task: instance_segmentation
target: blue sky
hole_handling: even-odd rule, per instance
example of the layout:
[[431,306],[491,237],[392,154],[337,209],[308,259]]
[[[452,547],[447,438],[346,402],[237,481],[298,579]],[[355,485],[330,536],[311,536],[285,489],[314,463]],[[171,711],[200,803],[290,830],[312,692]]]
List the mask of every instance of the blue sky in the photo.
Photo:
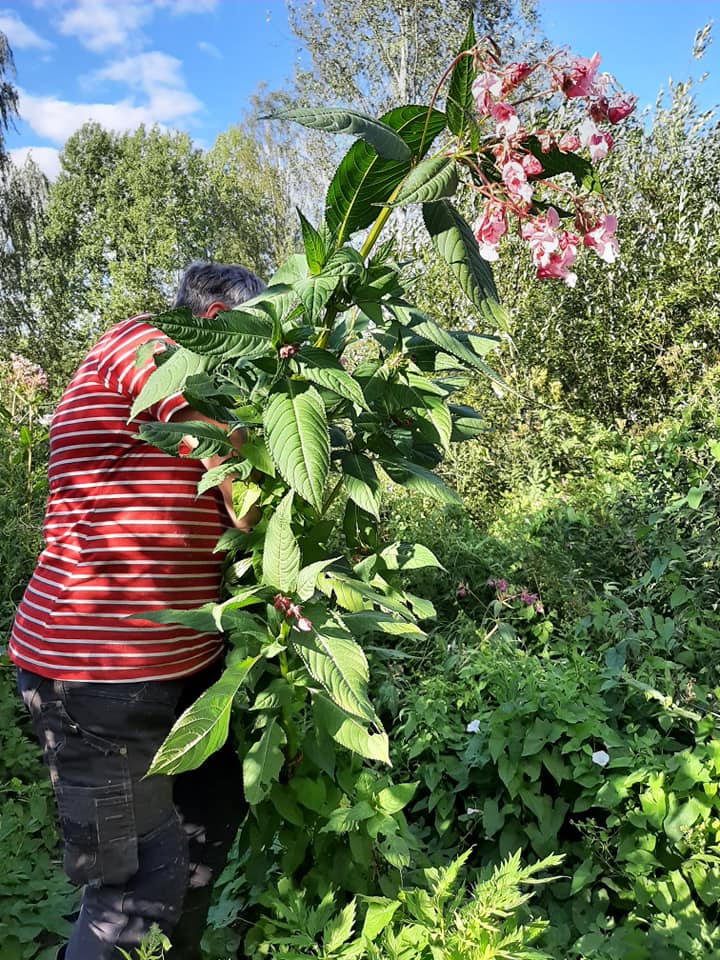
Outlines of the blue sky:
[[[187,131],[200,146],[210,146],[218,133],[240,120],[260,82],[276,88],[291,74],[298,51],[282,0],[0,0],[0,29],[8,35],[15,56],[22,120],[6,139],[15,159],[21,161],[28,149],[50,176],[57,171],[57,153],[68,136],[86,120],[93,119],[112,129],[133,129],[140,123],[152,123]],[[695,32],[711,19],[720,20],[720,0],[539,0],[543,28],[552,41],[588,58],[596,49],[602,55],[602,69],[614,74],[624,87],[638,94],[641,106],[653,103],[658,90],[671,78],[679,81],[708,72],[710,76],[699,89],[699,100],[705,108],[720,103],[720,34],[700,64],[691,57]]]

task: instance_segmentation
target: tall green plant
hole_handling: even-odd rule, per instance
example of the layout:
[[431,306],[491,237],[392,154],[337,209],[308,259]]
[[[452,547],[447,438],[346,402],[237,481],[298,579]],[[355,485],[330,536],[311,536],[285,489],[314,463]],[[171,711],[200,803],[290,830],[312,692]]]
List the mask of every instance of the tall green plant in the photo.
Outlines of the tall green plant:
[[[259,505],[263,517],[250,535],[231,530],[218,545],[236,557],[229,600],[195,610],[163,610],[147,618],[225,632],[231,647],[224,675],[181,718],[152,764],[152,773],[173,773],[195,767],[227,738],[233,702],[246,707],[240,747],[244,760],[244,791],[268,846],[280,819],[308,827],[307,796],[289,796],[294,776],[327,778],[310,807],[315,831],[357,834],[360,825],[391,867],[407,866],[413,847],[401,814],[415,785],[358,779],[357,770],[337,762],[335,743],[368,760],[390,764],[389,739],[368,693],[368,651],[388,636],[424,636],[420,623],[433,617],[433,605],[403,586],[405,572],[441,564],[422,543],[380,543],[377,522],[386,481],[446,504],[460,500],[434,472],[454,442],[470,440],[483,428],[479,413],[454,402],[454,393],[478,375],[499,379],[485,361],[506,322],[489,262],[510,221],[516,221],[531,250],[538,276],[575,281],[569,270],[581,237],[560,226],[561,217],[574,216],[575,227],[605,260],[614,256],[613,221],[606,213],[596,174],[582,144],[599,157],[611,140],[598,123],[627,114],[633,105],[596,76],[598,62],[556,53],[538,64],[501,64],[497,48],[489,38],[476,43],[471,26],[461,52],[444,75],[429,105],[400,106],[376,118],[345,108],[287,110],[278,116],[315,129],[358,137],[341,162],[328,189],[324,222],[315,227],[300,213],[304,252],[290,257],[258,298],[212,319],[192,317],[186,308],[161,314],[155,323],[176,342],[137,400],[133,413],[180,389],[196,409],[229,427],[249,430],[240,461],[229,460],[202,480],[203,490],[233,471],[238,514]],[[402,271],[380,237],[395,208],[420,202],[423,221],[437,253],[490,332],[450,332],[410,302]],[[233,453],[227,430],[204,422],[144,425],[141,436],[169,453],[200,457]],[[544,97],[562,97],[591,110],[576,135],[569,130],[536,129],[520,117],[526,106],[523,85],[531,76]],[[483,206],[474,230],[450,200],[459,190],[472,192]],[[447,81],[446,113],[433,106]],[[351,240],[363,229],[366,238],[356,247]],[[364,865],[377,873],[374,852]],[[332,819],[342,809],[342,825]]]

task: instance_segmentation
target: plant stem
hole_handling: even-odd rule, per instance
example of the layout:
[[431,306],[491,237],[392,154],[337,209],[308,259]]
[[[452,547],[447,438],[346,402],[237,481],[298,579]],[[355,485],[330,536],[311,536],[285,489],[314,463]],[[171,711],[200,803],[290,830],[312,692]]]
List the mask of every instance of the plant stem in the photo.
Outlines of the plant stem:
[[390,205],[401,188],[403,180],[393,191],[388,199],[387,204],[382,210],[376,220],[373,224],[368,235],[359,252],[360,256],[364,259],[368,256],[377,241],[378,237],[391,213],[393,209]]
[[327,345],[328,340],[333,328],[334,322],[338,312],[338,306],[331,303],[327,309],[321,331],[314,344],[315,348],[324,349]]
[[[285,756],[288,769],[297,752],[297,741],[292,720],[291,707],[286,704],[281,709],[279,720],[281,726],[285,734],[286,740]],[[289,671],[287,654],[285,649],[278,654],[278,659],[281,676],[292,686],[292,682],[288,679]],[[281,643],[286,643],[290,632],[290,627],[287,621],[281,623],[278,639]]]

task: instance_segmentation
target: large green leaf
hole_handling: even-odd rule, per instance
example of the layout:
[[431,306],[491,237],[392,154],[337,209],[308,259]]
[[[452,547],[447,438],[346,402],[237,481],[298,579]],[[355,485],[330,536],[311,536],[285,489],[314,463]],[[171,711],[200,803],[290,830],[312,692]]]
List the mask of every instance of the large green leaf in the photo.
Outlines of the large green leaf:
[[417,312],[413,315],[416,321],[412,325],[412,335],[420,336],[439,347],[447,353],[463,361],[466,366],[479,370],[502,386],[505,386],[504,381],[472,350],[467,347],[462,341],[430,319]]
[[248,803],[255,805],[261,803],[270,791],[273,783],[277,781],[285,759],[282,747],[286,741],[285,732],[274,717],[263,729],[260,739],[254,743],[247,752],[243,761],[243,785],[245,797]]
[[487,431],[488,427],[482,415],[469,406],[449,404],[449,410],[453,419],[453,423],[451,439],[454,442],[462,442],[473,438]]
[[452,419],[449,411],[444,401],[437,397],[431,396],[422,396],[422,407],[416,408],[417,418],[416,424],[424,439],[431,443],[439,442],[443,449],[448,450],[452,432]]
[[264,583],[286,593],[294,592],[300,567],[300,549],[291,526],[291,516],[293,492],[289,491],[280,502],[269,520],[264,541],[262,566]]
[[361,720],[344,712],[322,693],[316,692],[313,696],[313,704],[316,716],[316,721],[334,740],[353,752],[370,760],[375,760],[390,764],[388,736],[384,731],[370,732]]
[[352,375],[345,371],[335,356],[329,351],[305,345],[295,357],[300,373],[307,379],[345,399],[349,400],[358,406],[367,409],[364,394],[359,384]]
[[414,623],[401,620],[387,612],[372,610],[364,610],[356,613],[346,613],[342,616],[343,621],[353,634],[361,636],[365,634],[379,632],[394,636],[411,636],[423,639],[426,635],[424,631]]
[[141,614],[142,619],[157,623],[168,624],[180,624],[199,632],[217,632],[218,627],[214,617],[214,611],[216,604],[211,602],[190,610],[167,608],[159,610],[146,611]]
[[293,645],[312,678],[320,684],[335,704],[347,713],[369,722],[375,722],[376,714],[367,692],[369,676],[367,660],[362,649],[348,632],[333,621],[329,620],[314,627],[312,631],[305,633],[293,631],[292,636]]
[[255,656],[233,664],[224,671],[220,679],[203,693],[196,702],[183,713],[173,726],[168,736],[157,752],[147,774],[173,774],[195,769],[201,765],[205,759],[220,748],[227,738],[233,698],[241,686],[247,679],[250,670],[259,658]]
[[301,108],[281,111],[274,115],[272,119],[282,119],[295,121],[309,128],[328,132],[354,135],[366,141],[381,157],[391,160],[401,161],[410,159],[411,153],[407,145],[394,129],[382,121],[363,113],[344,108]]
[[335,291],[340,281],[340,276],[328,276],[324,274],[306,278],[299,281],[295,284],[295,289],[302,302],[306,322],[312,325],[316,325],[320,315]]
[[321,271],[330,252],[327,244],[322,234],[309,222],[300,209],[296,208],[300,220],[303,242],[308,268],[312,274],[317,274]]
[[131,407],[130,420],[134,419],[137,415],[159,401],[174,394],[183,392],[188,377],[204,372],[211,362],[207,357],[197,355],[188,349],[180,348],[151,374]]
[[364,511],[379,519],[380,497],[381,497],[380,484],[372,462],[369,458],[362,454],[344,451],[340,454],[340,460],[342,467],[345,487],[351,500]]
[[425,568],[429,566],[444,569],[432,551],[421,543],[396,542],[383,549],[380,556],[389,570],[405,570]]
[[304,385],[288,380],[280,391],[271,396],[263,417],[267,446],[281,475],[292,488],[319,511],[322,507],[324,489],[329,470],[330,450],[327,419],[322,399],[313,386],[303,390]]
[[489,321],[506,329],[508,324],[507,316],[500,304],[491,268],[480,255],[477,242],[471,228],[457,210],[446,199],[423,205],[424,222],[437,251],[450,268],[467,297]]
[[289,256],[272,276],[267,287],[259,296],[256,300],[263,298],[274,289],[285,290],[286,286],[291,286],[298,281],[308,276],[309,272],[309,265],[305,254],[296,253]]
[[275,476],[275,468],[267,448],[261,439],[253,439],[252,437],[245,440],[242,446],[242,455],[253,467],[270,476]]
[[338,557],[316,561],[302,568],[298,574],[297,580],[296,593],[299,600],[304,601],[310,600],[315,592],[318,578],[326,568],[339,559]]
[[200,479],[197,486],[197,491],[198,495],[221,484],[228,477],[236,477],[238,469],[238,462],[231,459],[212,468],[207,470]]
[[426,159],[419,162],[409,173],[392,202],[392,206],[401,206],[416,202],[430,202],[454,195],[458,184],[458,177],[456,164],[454,158],[441,156]]
[[[368,226],[376,219],[382,206],[390,199],[393,192],[411,169],[412,160],[396,161],[382,158],[361,140],[353,145],[340,163],[328,189],[326,201],[326,220],[339,245],[351,234]],[[411,105],[395,108],[380,118],[403,139],[414,159],[422,158],[434,139],[445,127],[445,115],[423,106]]]
[[269,317],[239,310],[224,311],[211,318],[193,317],[191,310],[183,306],[153,318],[153,323],[180,345],[204,356],[221,356],[225,358],[242,356],[246,359],[255,359],[272,352],[273,324]]
[[184,454],[193,459],[207,458],[217,455],[233,452],[233,446],[226,431],[220,427],[205,421],[186,421],[188,422],[149,423],[140,425],[139,435],[143,440],[157,447],[172,456],[178,456],[178,446],[185,436],[194,437],[198,442],[198,446]]
[[425,496],[443,503],[458,503],[462,501],[457,493],[450,488],[436,475],[429,470],[411,461],[399,458],[393,462],[382,458],[380,462],[390,478],[396,483]]
[[259,602],[258,597],[262,592],[262,587],[257,584],[247,587],[238,589],[233,597],[223,603],[207,603],[193,609],[182,609],[168,608],[142,612],[142,619],[157,623],[168,624],[180,624],[201,633],[213,633],[225,630],[230,625],[236,628],[240,625],[255,628],[259,626],[251,614],[244,614],[233,623],[233,617],[226,616],[224,623],[223,618],[231,604],[233,610]]
[[[474,126],[476,110],[472,90],[472,86],[474,78],[474,59],[471,54],[460,58],[455,64],[451,77],[445,108],[449,130],[460,138],[469,127]],[[475,33],[473,25],[473,17],[471,13],[468,30],[463,41],[462,51],[471,51],[475,45]]]
[[339,603],[352,612],[359,612],[363,607],[350,603],[346,603],[347,599],[353,599],[343,595],[343,590],[348,591],[356,597],[392,612],[396,613],[408,620],[413,620],[413,614],[407,606],[393,597],[387,596],[374,589],[366,583],[338,572],[339,573],[327,573],[318,579],[318,586],[329,595],[334,593]]

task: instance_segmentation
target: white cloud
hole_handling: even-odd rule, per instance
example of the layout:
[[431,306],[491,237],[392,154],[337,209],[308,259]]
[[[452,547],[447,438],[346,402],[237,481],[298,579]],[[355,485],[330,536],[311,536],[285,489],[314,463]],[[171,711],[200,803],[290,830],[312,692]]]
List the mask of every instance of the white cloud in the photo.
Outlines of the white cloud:
[[87,48],[98,53],[127,44],[132,40],[137,42],[139,29],[151,19],[157,10],[167,10],[171,15],[206,14],[215,10],[219,0],[121,0],[73,0],[60,17],[59,28],[61,33],[74,37]]
[[160,87],[184,90],[184,81],[181,74],[181,60],[158,51],[151,51],[116,61],[95,73],[95,77],[126,84],[132,88],[139,88],[150,92]]
[[122,4],[114,0],[76,0],[73,6],[66,10],[59,23],[60,33],[74,37],[82,44],[94,52],[101,52],[126,43],[153,15],[152,5],[136,0],[123,0]]
[[50,42],[40,36],[23,22],[13,10],[0,10],[0,29],[8,38],[11,48],[16,49],[26,49],[31,48],[46,49],[51,46]]
[[32,159],[49,179],[55,179],[58,175],[60,171],[59,151],[53,147],[35,146],[14,149],[9,151],[11,158],[16,166],[22,166],[25,162],[28,156]]
[[133,130],[142,124],[174,125],[181,120],[185,120],[198,110],[202,104],[191,94],[184,91],[159,89],[151,96],[146,104],[137,105],[125,100],[114,103],[74,103],[52,97],[37,97],[20,90],[20,108],[23,119],[35,133],[61,145],[76,130],[88,121],[95,121],[107,129],[121,132]]
[[195,14],[209,13],[215,10],[218,4],[218,0],[155,0],[157,6],[164,8],[168,8],[172,14],[176,15]]
[[223,56],[220,50],[213,44],[207,41],[199,41],[197,44],[198,49],[202,52],[216,59],[222,59]]

